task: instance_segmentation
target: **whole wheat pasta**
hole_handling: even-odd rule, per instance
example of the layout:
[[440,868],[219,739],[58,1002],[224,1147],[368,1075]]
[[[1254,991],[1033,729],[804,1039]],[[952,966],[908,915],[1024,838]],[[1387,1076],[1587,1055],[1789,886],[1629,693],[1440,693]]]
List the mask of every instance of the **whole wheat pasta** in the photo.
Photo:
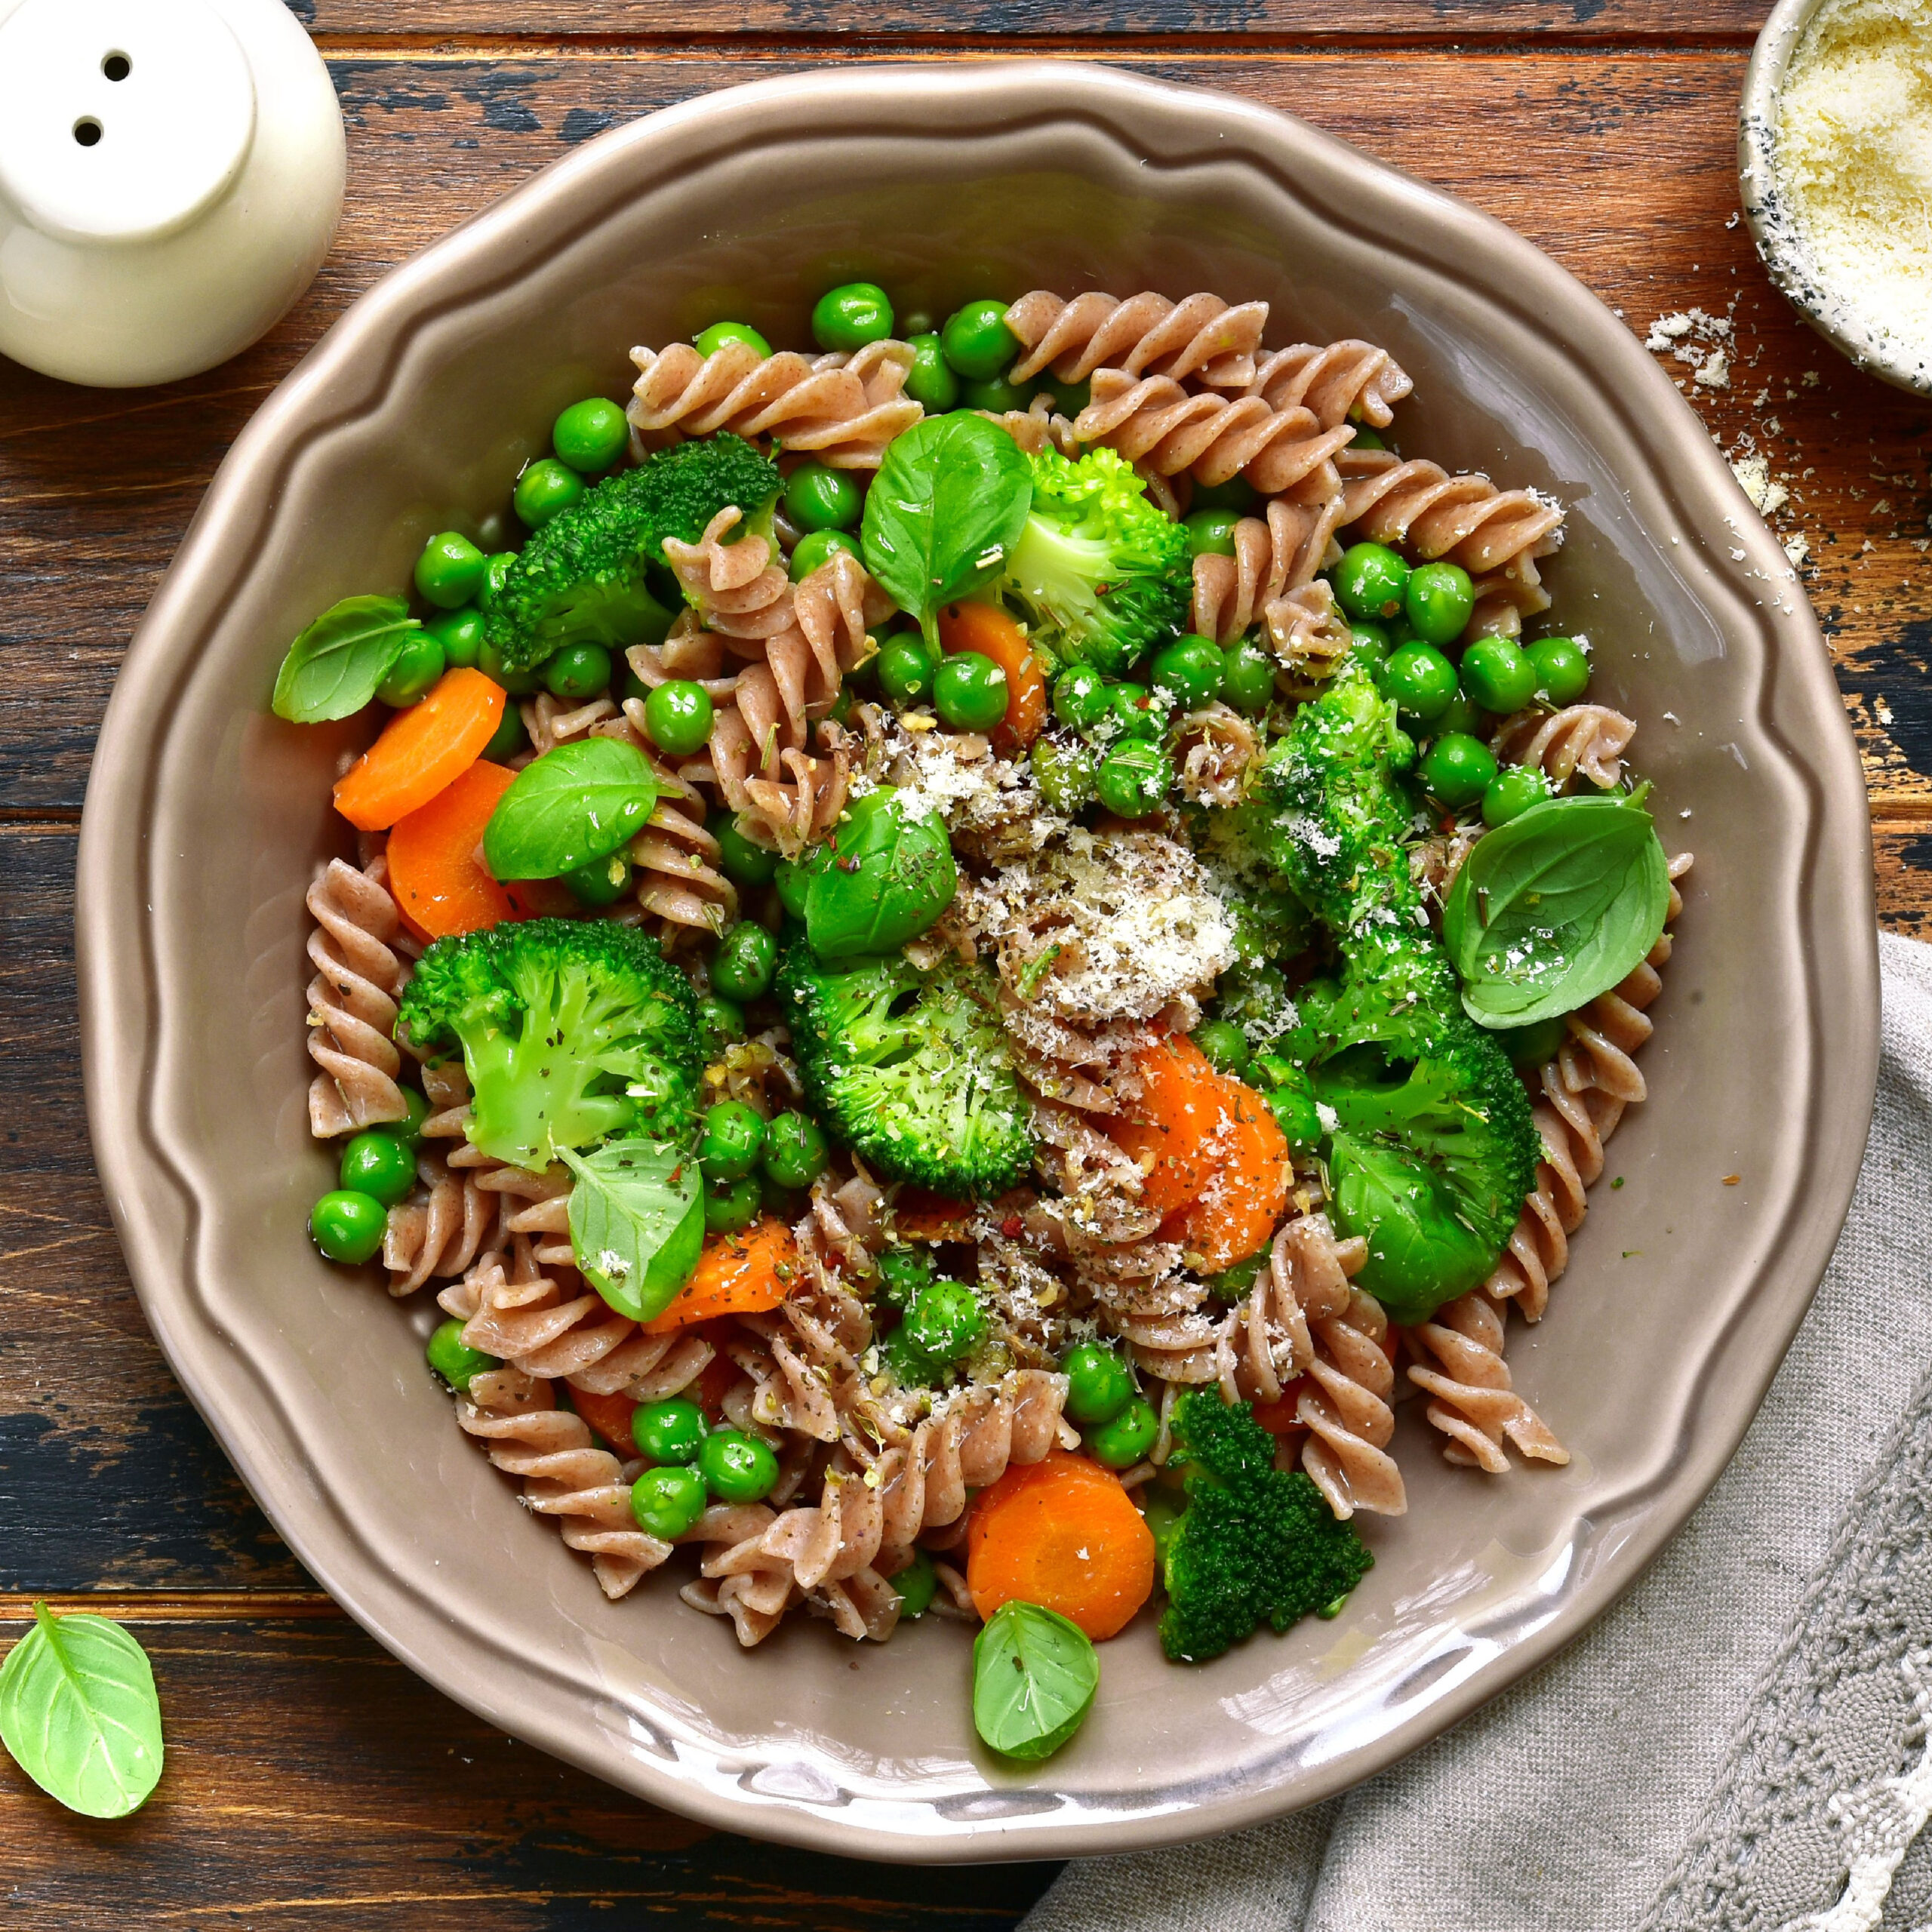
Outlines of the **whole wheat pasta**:
[[1334,534],[1341,520],[1343,505],[1339,493],[1317,504],[1302,504],[1278,497],[1269,500],[1264,517],[1243,517],[1235,525],[1232,557],[1204,552],[1193,559],[1192,624],[1195,632],[1225,647],[1245,635],[1262,617],[1267,608],[1290,592],[1312,583],[1317,571],[1340,558]]
[[1302,343],[1267,354],[1243,393],[1260,398],[1276,410],[1305,406],[1325,429],[1355,419],[1380,430],[1392,422],[1392,406],[1413,392],[1413,382],[1386,351],[1362,340],[1349,339],[1324,346]]
[[1066,301],[1048,291],[1035,290],[1007,309],[1004,322],[1023,346],[1008,380],[1024,383],[1051,367],[1060,381],[1077,384],[1103,365],[1137,376],[1151,374],[1192,380],[1215,388],[1240,389],[1255,380],[1257,352],[1268,317],[1268,304],[1257,301],[1232,306],[1214,294],[1198,292],[1177,303],[1149,291],[1123,300],[1092,291]]
[[1036,395],[1026,409],[976,412],[1005,430],[1020,449],[1029,456],[1037,456],[1049,448],[1069,457],[1078,456],[1078,448],[1071,419],[1053,409],[1050,398],[1044,394]]
[[1432,1318],[1405,1331],[1414,1345],[1433,1358],[1411,1363],[1408,1378],[1429,1395],[1426,1419],[1450,1438],[1442,1450],[1446,1460],[1460,1466],[1479,1468],[1491,1474],[1505,1474],[1511,1466],[1503,1445],[1506,1441],[1524,1457],[1558,1466],[1568,1463],[1570,1454],[1534,1411],[1513,1389],[1510,1372],[1504,1360],[1505,1310],[1484,1289],[1476,1289],[1438,1309]]
[[1238,713],[1217,700],[1205,707],[1185,715],[1177,721],[1176,749],[1180,786],[1186,795],[1197,802],[1226,808],[1238,802],[1261,754],[1261,742],[1254,726]]
[[389,1292],[399,1298],[417,1292],[430,1280],[462,1275],[497,1235],[500,1194],[481,1189],[474,1173],[454,1173],[438,1155],[426,1150],[418,1162],[421,1198],[414,1197],[391,1210],[386,1226],[381,1260],[389,1273]]
[[408,1110],[397,1079],[402,1061],[392,1037],[404,964],[390,943],[398,936],[401,921],[387,888],[377,879],[334,858],[311,885],[305,902],[318,927],[309,937],[306,950],[316,972],[309,986],[308,1052],[321,1070],[311,1082],[308,1103],[311,1132],[319,1139],[331,1137],[405,1116]]
[[1346,619],[1336,604],[1330,584],[1318,580],[1287,592],[1265,607],[1265,635],[1270,648],[1291,680],[1305,685],[1334,674],[1352,646],[1352,632]]
[[544,690],[522,702],[518,708],[534,755],[540,756],[561,745],[577,741],[592,734],[593,728],[617,718],[620,707],[608,697],[598,697],[583,703],[561,700]]
[[1636,729],[1635,721],[1607,705],[1580,703],[1547,714],[1527,711],[1503,721],[1491,742],[1500,761],[1541,768],[1558,792],[1566,789],[1577,774],[1600,789],[1612,789],[1621,782],[1623,768],[1623,755]]

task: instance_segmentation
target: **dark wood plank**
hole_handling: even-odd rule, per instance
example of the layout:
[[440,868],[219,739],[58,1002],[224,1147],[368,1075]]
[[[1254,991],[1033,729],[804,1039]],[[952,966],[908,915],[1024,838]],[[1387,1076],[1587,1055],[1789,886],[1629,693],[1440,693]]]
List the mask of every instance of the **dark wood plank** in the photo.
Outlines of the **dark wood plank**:
[[[626,1914],[672,1927],[758,1927],[763,1932],[989,1932],[1016,1924],[1058,1868],[1036,1863],[930,1872],[818,1857],[718,1835],[641,1803],[496,1732],[428,1688],[341,1617],[147,1620],[139,1604],[114,1603],[149,1652],[163,1702],[168,1767],[153,1798],[134,1819],[105,1826],[63,1812],[0,1757],[0,1862],[8,1932],[111,1932],[182,1924],[391,1928],[401,1932],[602,1932]],[[0,1647],[22,1628],[0,1622]]]

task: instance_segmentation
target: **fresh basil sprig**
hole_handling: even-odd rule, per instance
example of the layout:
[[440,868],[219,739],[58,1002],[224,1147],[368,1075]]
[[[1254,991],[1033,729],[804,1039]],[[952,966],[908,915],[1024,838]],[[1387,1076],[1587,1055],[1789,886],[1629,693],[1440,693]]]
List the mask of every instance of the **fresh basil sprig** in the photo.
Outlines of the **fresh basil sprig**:
[[808,943],[821,958],[889,953],[928,929],[950,905],[957,891],[958,874],[944,822],[935,811],[915,816],[906,812],[894,789],[884,786],[856,801],[834,837],[831,860],[812,871],[804,900]]
[[1666,860],[1640,794],[1557,798],[1534,805],[1478,840],[1461,867],[1444,909],[1444,937],[1463,984],[1463,1006],[1478,1023],[1492,1029],[1516,1028],[1571,1011],[1620,983],[1651,950],[1663,928],[1669,893]]
[[503,793],[486,826],[483,842],[485,861],[498,881],[555,878],[611,854],[625,844],[648,821],[660,789],[644,755],[630,743],[609,737],[591,737],[557,747],[525,767]]
[[120,1624],[88,1613],[57,1617],[43,1601],[34,1604],[35,1627],[16,1644],[0,1666],[0,1742],[35,1783],[69,1810],[108,1820],[130,1815],[146,1801],[162,1774],[164,1752],[158,1698],[149,1660],[138,1643]]
[[393,667],[410,633],[421,627],[401,599],[377,596],[355,596],[343,600],[317,617],[291,645],[278,675],[272,700],[273,712],[291,722],[315,723],[350,716],[370,703]]
[[1031,466],[1011,436],[995,423],[968,411],[928,417],[892,441],[866,497],[861,531],[865,567],[902,608],[919,620],[930,641],[937,639],[936,615],[939,608],[994,580],[1024,528],[1032,500]]
[[697,1160],[663,1142],[645,1138],[610,1142],[586,1155],[558,1150],[577,1179],[570,1197],[568,1217],[572,1247],[580,1271],[611,1307],[634,1321],[648,1321],[663,1311],[688,1280],[700,1259],[705,1232],[703,1190]]
[[974,1718],[977,1730],[991,1749],[1026,1762],[1044,1759],[1066,1744],[1078,1729],[1094,1700],[1100,1669],[1094,1645],[1078,1626],[1058,1613],[1016,1599],[1000,1607],[974,1640]]

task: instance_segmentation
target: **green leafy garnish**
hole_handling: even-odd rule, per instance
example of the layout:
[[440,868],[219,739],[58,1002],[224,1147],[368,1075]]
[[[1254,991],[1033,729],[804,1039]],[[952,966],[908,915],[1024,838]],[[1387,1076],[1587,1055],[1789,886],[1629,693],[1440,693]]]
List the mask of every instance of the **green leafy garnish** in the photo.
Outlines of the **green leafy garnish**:
[[1463,1003],[1470,1017],[1489,1029],[1517,1028],[1573,1011],[1621,982],[1654,946],[1666,918],[1669,890],[1666,857],[1639,796],[1610,795],[1555,799],[1535,805],[1478,841],[1458,874],[1444,911],[1444,938],[1463,984]]
[[893,789],[882,787],[856,801],[835,836],[831,860],[813,872],[805,896],[805,920],[809,943],[820,957],[828,959],[889,953],[928,929],[950,905],[957,891],[958,874],[944,822],[935,811],[915,817],[906,812]]
[[500,881],[555,878],[605,857],[627,843],[648,820],[660,789],[642,752],[620,740],[594,737],[556,747],[520,771],[498,802],[485,829],[483,853],[491,873]]
[[272,700],[273,712],[291,722],[325,722],[352,715],[370,703],[398,660],[409,634],[421,626],[400,598],[358,595],[343,600],[317,617],[291,645],[278,674]]
[[1081,1725],[1094,1701],[1100,1677],[1094,1646],[1078,1626],[1054,1611],[1024,1601],[1011,1601],[1000,1607],[979,1632],[974,1644],[974,1719],[978,1734],[991,1749],[1025,1762],[1043,1760],[1068,1742]]
[[573,1251],[580,1272],[611,1307],[634,1321],[649,1321],[663,1311],[688,1279],[700,1259],[705,1232],[703,1190],[696,1160],[660,1140],[634,1139],[609,1143],[586,1155],[558,1150],[577,1180],[569,1198],[569,1224]]
[[929,641],[937,641],[936,614],[940,606],[982,587],[999,577],[1026,522],[1032,492],[1028,461],[1008,433],[986,418],[965,411],[928,417],[893,441],[867,495],[861,531],[866,568],[903,609],[919,620]]
[[118,1623],[92,1614],[57,1616],[42,1601],[34,1604],[35,1626],[0,1663],[0,1741],[35,1783],[67,1808],[90,1817],[110,1820],[129,1815],[146,1802],[162,1774],[164,1752],[158,1699],[149,1662],[137,1641]]

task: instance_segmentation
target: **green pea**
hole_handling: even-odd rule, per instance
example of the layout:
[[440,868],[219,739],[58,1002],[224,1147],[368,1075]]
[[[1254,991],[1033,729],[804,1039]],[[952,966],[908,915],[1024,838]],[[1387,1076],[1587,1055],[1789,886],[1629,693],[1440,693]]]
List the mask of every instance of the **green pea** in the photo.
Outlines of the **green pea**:
[[811,869],[795,860],[780,860],[774,871],[774,881],[783,909],[794,920],[802,921],[804,918],[806,900],[812,875]]
[[518,705],[512,700],[506,703],[502,719],[481,754],[483,759],[499,764],[529,746],[528,731]]
[[693,1529],[703,1515],[708,1503],[706,1481],[697,1470],[682,1466],[661,1466],[645,1471],[631,1487],[632,1513],[640,1529],[664,1542],[673,1542]]
[[1208,1021],[1196,1029],[1192,1037],[1196,1046],[1218,1071],[1236,1075],[1241,1074],[1250,1064],[1251,1049],[1241,1029],[1226,1020]]
[[1155,811],[1165,801],[1174,779],[1171,762],[1157,744],[1135,739],[1113,747],[1101,761],[1096,777],[1096,789],[1100,801],[1110,812],[1123,819],[1139,819]]
[[632,1414],[631,1433],[638,1454],[654,1465],[688,1465],[695,1462],[709,1429],[704,1414],[696,1403],[685,1396],[639,1404]]
[[1392,655],[1383,668],[1381,687],[1407,715],[1426,723],[1438,717],[1447,708],[1457,689],[1456,669],[1443,654],[1431,645],[1419,643],[1403,645]]
[[771,1449],[759,1438],[735,1430],[718,1430],[708,1436],[699,1454],[698,1469],[711,1494],[722,1502],[749,1504],[764,1499],[776,1485],[779,1472],[777,1458]]
[[1151,701],[1151,695],[1146,686],[1131,681],[1122,681],[1108,688],[1112,722],[1126,735],[1140,737],[1158,737],[1165,724],[1164,708]]
[[560,413],[552,427],[552,446],[558,459],[583,476],[599,475],[612,467],[629,448],[629,430],[624,411],[620,405],[602,397],[581,400]]
[[797,527],[807,532],[835,529],[849,531],[858,523],[864,506],[862,494],[850,472],[831,468],[816,461],[807,461],[792,471],[786,481],[783,497],[787,515]]
[[321,1252],[330,1260],[358,1266],[372,1259],[382,1247],[386,1223],[386,1211],[381,1202],[369,1194],[357,1190],[338,1190],[325,1193],[315,1204],[311,1215],[312,1232]]
[[765,1122],[755,1111],[742,1102],[728,1100],[715,1104],[704,1114],[698,1153],[699,1164],[708,1182],[731,1183],[751,1174],[758,1164],[765,1141]]
[[1564,1016],[1557,1015],[1520,1027],[1496,1030],[1491,1035],[1509,1057],[1513,1068],[1524,1071],[1540,1067],[1555,1057],[1569,1034]]
[[909,705],[928,697],[933,691],[937,661],[935,656],[917,637],[907,634],[888,639],[881,651],[878,667],[879,683],[886,697],[897,705]]
[[1223,652],[1206,638],[1190,634],[1162,648],[1152,659],[1150,674],[1155,689],[1166,691],[1177,706],[1183,710],[1197,710],[1220,696],[1226,677],[1226,659]]
[[503,664],[499,646],[486,637],[479,650],[477,668],[513,697],[531,695],[543,687],[540,669],[532,667],[512,671]]
[[920,1291],[906,1317],[903,1331],[908,1345],[937,1364],[950,1364],[970,1355],[983,1338],[986,1317],[974,1292],[963,1282],[940,1279]]
[[340,1163],[340,1186],[343,1189],[371,1196],[386,1208],[398,1204],[411,1192],[417,1180],[416,1160],[408,1145],[395,1136],[379,1131],[364,1131],[353,1135],[344,1145]]
[[969,650],[958,651],[940,663],[935,672],[933,694],[934,707],[943,722],[955,730],[983,732],[993,730],[1005,717],[1009,696],[1008,679],[1004,669],[981,653]]
[[1238,474],[1221,483],[1212,485],[1195,481],[1191,500],[1193,509],[1214,509],[1250,514],[1260,502],[1260,493],[1244,475]]
[[1029,752],[1029,765],[1044,801],[1051,811],[1070,817],[1092,801],[1095,795],[1095,763],[1092,753],[1081,746],[1060,743],[1044,736],[1035,740]]
[[401,650],[376,693],[381,702],[401,709],[419,703],[441,678],[446,666],[441,644],[427,628],[408,632]]
[[1444,710],[1431,723],[1430,730],[1436,737],[1454,732],[1471,737],[1480,736],[1488,723],[1484,714],[1459,686]]
[[711,325],[694,337],[694,344],[701,355],[709,358],[728,345],[740,345],[750,348],[761,358],[768,358],[774,353],[769,343],[760,333],[745,323],[724,320]]
[[651,740],[670,758],[685,758],[696,754],[709,741],[715,712],[712,699],[701,684],[689,680],[669,680],[651,691],[645,703],[646,729]]
[[1075,1344],[1063,1358],[1060,1367],[1069,1380],[1065,1412],[1073,1422],[1083,1426],[1105,1423],[1119,1414],[1133,1398],[1136,1392],[1133,1373],[1115,1352],[1095,1341]]
[[1457,811],[1481,799],[1491,781],[1497,776],[1497,761],[1487,747],[1475,737],[1452,731],[1438,737],[1421,759],[1420,776],[1428,791],[1451,811]]
[[1398,728],[1390,734],[1388,742],[1388,752],[1391,769],[1398,772],[1407,771],[1413,765],[1417,755],[1415,740],[1406,731]]
[[1497,636],[1486,636],[1472,641],[1463,654],[1460,669],[1461,683],[1474,701],[1487,711],[1501,716],[1512,713],[1528,704],[1535,694],[1537,674],[1526,656],[1514,641]]
[[811,334],[820,347],[828,352],[850,352],[892,336],[895,319],[892,304],[882,288],[871,282],[851,282],[826,291],[814,306],[811,320]]
[[570,701],[585,701],[609,689],[614,663],[610,650],[595,642],[568,645],[555,651],[542,666],[543,682],[555,697]]
[[941,346],[946,361],[958,375],[970,381],[984,381],[1001,373],[1016,359],[1021,346],[1004,321],[1007,303],[994,299],[982,299],[966,303],[947,320],[941,332]]
[[1508,767],[1500,771],[1485,789],[1482,799],[1482,816],[1485,826],[1494,829],[1552,795],[1548,780],[1540,769],[1534,767]]
[[1070,419],[1076,419],[1091,404],[1091,380],[1084,379],[1076,383],[1063,383],[1049,374],[1035,379],[1035,392],[1048,394],[1054,411]]
[[1267,652],[1251,641],[1240,640],[1227,648],[1224,654],[1223,697],[1235,709],[1253,715],[1264,710],[1274,697],[1275,666]]
[[1318,1146],[1324,1133],[1313,1094],[1303,1088],[1287,1088],[1275,1089],[1266,1096],[1269,1106],[1291,1150],[1310,1152]]
[[420,1146],[423,1127],[432,1111],[425,1096],[412,1088],[405,1088],[400,1090],[408,1112],[404,1120],[377,1124],[374,1131],[389,1135],[413,1149]]
[[1011,411],[1025,411],[1031,401],[1031,391],[1017,386],[1001,375],[983,380],[969,380],[961,383],[960,401],[963,408],[1001,414]]
[[513,506],[518,518],[534,532],[581,500],[585,488],[583,479],[574,470],[553,458],[543,458],[528,464],[518,478],[513,495]]
[[900,1617],[915,1620],[922,1616],[932,1603],[938,1586],[938,1579],[933,1558],[923,1549],[915,1549],[912,1561],[888,1580],[900,1598]]
[[797,1223],[809,1204],[809,1196],[798,1191],[784,1188],[774,1180],[762,1167],[757,1175],[764,1213],[789,1226]]
[[1345,552],[1334,574],[1334,585],[1337,597],[1350,617],[1373,619],[1390,617],[1404,610],[1411,568],[1395,551],[1382,544],[1367,542],[1355,543]]
[[743,1010],[737,1003],[713,993],[700,998],[699,1020],[702,1044],[708,1060],[719,1059],[727,1045],[745,1038],[747,1026]]
[[734,816],[715,828],[719,848],[719,863],[727,878],[742,887],[755,888],[771,884],[780,863],[778,854],[768,847],[755,841],[746,835],[740,819]]
[[1233,557],[1235,554],[1235,532],[1241,518],[1233,511],[1211,508],[1196,509],[1183,519],[1192,555],[1213,555]]
[[1420,565],[1410,574],[1404,596],[1404,612],[1417,638],[1438,646],[1447,645],[1458,638],[1469,623],[1475,598],[1469,572],[1452,563],[1434,561]]
[[454,610],[470,601],[482,586],[489,560],[472,540],[455,531],[445,531],[429,537],[414,566],[414,581],[419,593],[429,603],[443,610]]
[[1543,638],[1528,646],[1526,654],[1537,677],[1537,694],[1558,707],[1574,704],[1583,697],[1590,679],[1589,661],[1584,651],[1570,638]]
[[454,1389],[466,1392],[475,1377],[501,1366],[498,1358],[466,1345],[463,1338],[465,1323],[452,1318],[440,1324],[430,1337],[425,1351],[428,1366]]
[[789,561],[789,574],[793,582],[801,582],[830,560],[835,552],[841,552],[863,561],[859,542],[846,531],[835,529],[819,529],[806,534],[795,547]]
[[715,989],[728,999],[744,1003],[760,998],[770,989],[775,974],[777,949],[772,934],[753,921],[740,921],[724,934],[711,966],[711,979]]
[[1144,1398],[1137,1398],[1111,1421],[1087,1432],[1085,1444],[1095,1459],[1109,1468],[1121,1470],[1143,1461],[1159,1435],[1159,1421],[1155,1411]]
[[561,881],[582,904],[601,908],[619,902],[631,888],[634,867],[626,854],[621,850],[594,860],[561,875]]
[[1143,1511],[1145,1520],[1153,1539],[1157,1573],[1165,1561],[1168,1550],[1185,1515],[1185,1506],[1156,1494],[1149,1497]]
[[441,645],[446,666],[453,668],[475,667],[485,638],[485,620],[481,611],[472,605],[459,609],[442,612],[428,620],[423,628]]
[[761,1158],[763,1169],[777,1185],[790,1191],[808,1189],[826,1169],[829,1161],[829,1147],[823,1131],[808,1115],[795,1112],[788,1112],[775,1115],[766,1128]]
[[913,362],[903,386],[904,393],[930,413],[944,413],[958,405],[960,389],[959,380],[944,358],[939,334],[925,331],[909,339],[914,353]]
[[1063,671],[1054,681],[1051,704],[1056,717],[1069,728],[1081,731],[1092,729],[1111,709],[1112,700],[1106,681],[1100,672],[1088,665],[1076,663]]
[[1395,647],[1389,630],[1384,626],[1364,620],[1352,622],[1352,654],[1358,661],[1371,668],[1386,661]]
[[762,1204],[762,1192],[757,1177],[748,1175],[731,1182],[706,1188],[704,1193],[704,1220],[707,1234],[726,1235],[737,1232],[751,1226],[759,1217]]

